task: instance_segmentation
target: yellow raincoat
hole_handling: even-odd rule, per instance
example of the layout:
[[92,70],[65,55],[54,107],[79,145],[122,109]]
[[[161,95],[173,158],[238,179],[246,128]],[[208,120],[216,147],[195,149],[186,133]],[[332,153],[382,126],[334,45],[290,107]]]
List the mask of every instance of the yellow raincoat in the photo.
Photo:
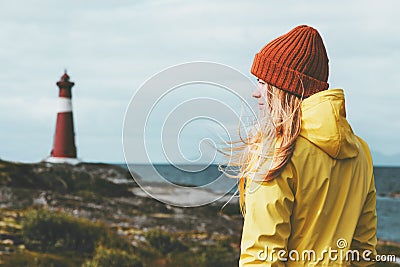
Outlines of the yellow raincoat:
[[302,104],[302,127],[291,160],[278,177],[268,183],[246,178],[245,211],[239,266],[374,266],[372,261],[376,253],[376,191],[374,183],[372,159],[367,144],[354,134],[346,119],[343,89],[332,89],[319,92],[304,100]]

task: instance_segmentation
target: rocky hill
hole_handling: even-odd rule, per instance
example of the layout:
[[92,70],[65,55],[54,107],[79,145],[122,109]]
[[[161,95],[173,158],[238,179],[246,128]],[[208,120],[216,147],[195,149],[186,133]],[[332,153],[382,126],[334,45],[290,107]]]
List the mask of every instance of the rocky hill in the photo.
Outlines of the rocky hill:
[[[127,170],[118,166],[94,163],[81,163],[76,165],[40,163],[26,164],[0,161],[0,266],[95,266],[99,267],[150,266],[203,266],[212,267],[237,266],[241,231],[243,222],[236,201],[223,206],[224,202],[217,202],[204,206],[193,208],[182,208],[166,204],[153,199],[143,193]],[[385,254],[395,254],[400,256],[399,245],[380,241],[379,252]],[[389,263],[380,263],[376,266],[399,266]],[[141,179],[136,173],[134,179]]]
[[[220,266],[231,266],[237,260],[242,219],[236,204],[229,204],[222,209],[223,203],[219,202],[196,208],[182,208],[171,206],[148,197],[142,193],[137,194],[140,190],[131,175],[126,169],[113,165],[89,163],[81,163],[77,165],[40,163],[32,164],[25,164],[0,161],[0,203],[1,215],[0,234],[2,241],[0,248],[3,264],[24,264],[31,261],[47,262],[54,255],[46,251],[38,251],[33,248],[27,248],[26,243],[32,243],[23,236],[24,217],[33,210],[46,210],[56,215],[60,213],[79,219],[95,222],[101,222],[128,242],[139,254],[144,266],[178,266],[173,258],[186,257],[185,266],[209,266],[213,264]],[[223,261],[205,256],[212,250],[222,249],[226,256]],[[171,245],[164,245],[181,248],[170,251],[170,249],[157,249],[158,238]],[[94,255],[82,255],[80,260],[69,266],[79,266]],[[17,255],[21,259],[21,252],[27,258],[25,263],[14,262]],[[59,266],[65,258],[61,257],[55,266]],[[154,245],[148,240],[153,240]]]

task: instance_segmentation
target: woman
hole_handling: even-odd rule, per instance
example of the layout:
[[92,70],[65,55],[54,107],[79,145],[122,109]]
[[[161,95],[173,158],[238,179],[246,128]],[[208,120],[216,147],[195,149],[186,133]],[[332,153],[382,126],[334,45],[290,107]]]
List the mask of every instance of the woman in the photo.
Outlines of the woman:
[[267,44],[255,57],[251,71],[258,79],[258,90],[252,95],[257,98],[261,111],[261,122],[237,149],[243,152],[239,154],[241,209],[244,215],[244,219],[239,266],[349,266],[370,266],[376,252],[376,192],[374,182],[372,160],[368,146],[363,140],[354,134],[346,119],[344,94],[342,89],[328,89],[328,57],[321,37],[315,28],[303,24]]

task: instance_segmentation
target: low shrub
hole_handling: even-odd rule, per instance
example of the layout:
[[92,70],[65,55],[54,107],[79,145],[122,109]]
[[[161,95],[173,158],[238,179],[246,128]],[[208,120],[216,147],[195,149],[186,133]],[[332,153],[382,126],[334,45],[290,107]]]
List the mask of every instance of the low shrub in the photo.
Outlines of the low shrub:
[[203,247],[202,251],[198,254],[198,258],[201,266],[216,266],[223,267],[234,266],[238,264],[238,260],[235,253],[229,243],[229,240],[219,240],[215,245],[207,246]]
[[129,254],[125,251],[117,249],[108,249],[104,247],[100,246],[96,249],[95,255],[92,260],[86,261],[81,267],[143,267],[141,260],[137,256],[133,254]]
[[47,210],[41,209],[39,210],[32,210],[27,212],[22,223],[22,233],[25,245],[29,249],[34,251],[49,252],[54,252],[77,251],[81,253],[93,253],[96,247],[99,243],[115,245],[113,243],[123,243],[111,230],[101,223],[95,223],[85,219],[80,219],[64,213],[56,212],[51,212]]
[[215,244],[205,245],[183,252],[173,252],[167,255],[167,267],[186,267],[190,266],[203,267],[208,267],[212,266],[225,267],[237,266],[238,262],[238,257],[237,252],[232,248],[230,244],[229,239],[225,239],[216,242]]
[[31,267],[74,267],[81,266],[83,260],[75,255],[63,255],[43,253],[34,252],[27,250],[23,250],[15,253],[5,254],[0,257],[0,266],[5,267],[14,267],[18,266]]
[[165,256],[167,254],[171,252],[178,251],[182,252],[188,250],[188,247],[180,241],[175,237],[168,233],[159,229],[154,229],[147,232],[146,232],[144,236],[148,242],[150,246],[151,246],[155,249],[161,254]]

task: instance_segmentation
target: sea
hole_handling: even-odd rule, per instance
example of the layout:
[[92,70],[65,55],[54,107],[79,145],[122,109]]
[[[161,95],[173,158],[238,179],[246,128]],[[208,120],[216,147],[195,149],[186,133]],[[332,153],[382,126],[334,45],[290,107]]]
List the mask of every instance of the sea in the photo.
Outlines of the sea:
[[[227,177],[219,171],[217,165],[202,166],[200,165],[184,165],[178,166],[163,164],[148,165],[140,164],[130,164],[131,169],[145,182],[161,182],[160,177],[169,183],[188,186],[206,186],[207,189],[217,192],[226,192],[229,194],[233,194],[237,191],[236,180]],[[377,208],[378,224],[377,235],[378,239],[392,241],[400,243],[400,167],[374,167],[374,174],[377,193]],[[211,183],[216,180],[220,181],[217,183]],[[124,164],[120,165],[124,167],[128,167]]]

